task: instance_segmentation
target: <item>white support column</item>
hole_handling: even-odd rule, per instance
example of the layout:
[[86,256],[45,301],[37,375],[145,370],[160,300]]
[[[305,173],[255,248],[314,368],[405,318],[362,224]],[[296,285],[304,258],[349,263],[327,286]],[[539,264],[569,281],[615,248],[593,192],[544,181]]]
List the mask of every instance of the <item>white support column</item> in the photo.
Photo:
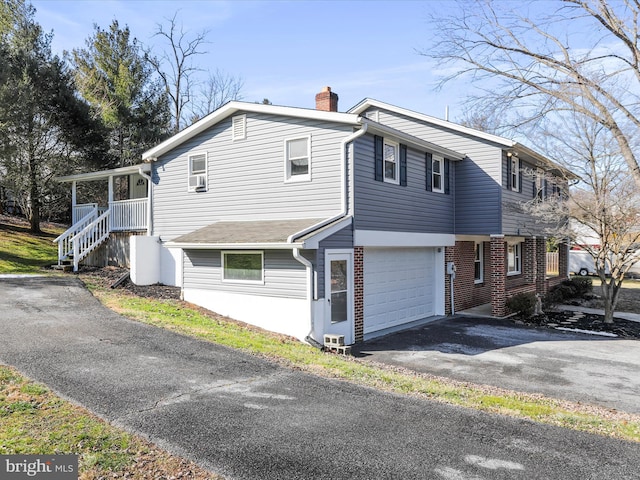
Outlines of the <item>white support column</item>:
[[[113,181],[114,179],[112,174],[108,178],[108,202],[107,207],[110,212],[111,208],[111,205],[114,200],[114,188]],[[112,222],[113,220],[111,216],[109,218],[109,231],[112,231]]]
[[76,217],[76,208],[75,208],[77,204],[77,182],[75,179],[72,183],[72,224],[76,224],[74,223],[78,220]]

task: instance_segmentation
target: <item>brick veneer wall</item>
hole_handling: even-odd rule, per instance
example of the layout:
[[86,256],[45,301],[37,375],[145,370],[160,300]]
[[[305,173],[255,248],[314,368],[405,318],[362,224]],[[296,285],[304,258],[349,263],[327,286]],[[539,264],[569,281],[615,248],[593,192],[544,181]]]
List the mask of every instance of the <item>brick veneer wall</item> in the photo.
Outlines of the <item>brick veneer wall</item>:
[[491,236],[490,243],[490,276],[491,294],[492,316],[503,317],[506,313],[506,308],[505,304],[506,298],[506,244],[503,235]]
[[364,247],[354,247],[354,314],[355,342],[362,342],[364,337],[364,279]]
[[[483,256],[484,260],[483,269],[483,282],[475,284],[475,242],[471,241],[456,241],[455,246],[445,248],[445,274],[446,272],[446,263],[450,261],[455,262],[457,268],[456,275],[454,282],[454,299],[456,312],[491,302],[490,269],[490,262],[488,261],[490,253],[489,242],[483,242]],[[446,282],[445,287],[445,313],[451,314],[450,301],[450,285],[449,276],[445,275]]]

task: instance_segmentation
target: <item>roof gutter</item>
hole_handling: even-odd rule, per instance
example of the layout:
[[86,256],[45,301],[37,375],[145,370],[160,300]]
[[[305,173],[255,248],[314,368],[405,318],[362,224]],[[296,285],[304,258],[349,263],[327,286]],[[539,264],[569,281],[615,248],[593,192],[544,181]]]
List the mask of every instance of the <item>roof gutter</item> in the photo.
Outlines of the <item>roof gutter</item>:
[[362,128],[345,138],[341,142],[341,209],[340,213],[323,221],[304,229],[289,236],[286,242],[293,243],[294,239],[298,238],[325,226],[346,216],[348,211],[347,186],[348,179],[347,176],[347,153],[346,151],[348,144],[366,133],[368,129],[368,123],[363,123]]

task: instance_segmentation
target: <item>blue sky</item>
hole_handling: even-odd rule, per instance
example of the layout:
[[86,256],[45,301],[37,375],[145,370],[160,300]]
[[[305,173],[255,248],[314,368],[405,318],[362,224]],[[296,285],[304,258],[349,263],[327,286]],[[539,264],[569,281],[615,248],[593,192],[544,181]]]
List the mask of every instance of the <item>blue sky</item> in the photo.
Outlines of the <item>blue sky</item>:
[[314,96],[324,86],[330,86],[339,96],[339,111],[345,111],[366,96],[442,118],[448,104],[452,121],[462,115],[461,103],[468,90],[461,85],[450,84],[442,93],[434,90],[439,74],[437,66],[416,51],[428,47],[430,40],[429,13],[446,7],[446,0],[414,1],[221,1],[59,0],[31,0],[37,10],[36,19],[46,31],[54,31],[53,48],[56,53],[84,46],[86,40],[93,32],[94,22],[106,29],[113,19],[129,26],[133,35],[146,45],[153,46],[158,39],[152,37],[157,23],[163,23],[176,12],[185,30],[194,31],[209,30],[208,54],[197,59],[203,69],[219,69],[228,74],[242,77],[244,81],[243,100],[254,102],[267,97],[273,104],[311,108],[315,106]]

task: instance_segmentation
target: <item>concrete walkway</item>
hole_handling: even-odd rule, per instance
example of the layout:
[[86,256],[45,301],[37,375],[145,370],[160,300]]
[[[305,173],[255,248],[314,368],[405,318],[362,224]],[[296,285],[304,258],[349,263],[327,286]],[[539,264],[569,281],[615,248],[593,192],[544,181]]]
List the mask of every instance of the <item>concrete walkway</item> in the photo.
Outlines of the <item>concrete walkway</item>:
[[241,352],[128,320],[101,306],[73,277],[0,279],[0,363],[12,365],[27,375],[50,386],[61,395],[92,410],[103,418],[145,437],[172,452],[184,456],[230,479],[420,479],[465,480],[514,479],[532,480],[640,479],[640,445],[412,398],[301,373]]

